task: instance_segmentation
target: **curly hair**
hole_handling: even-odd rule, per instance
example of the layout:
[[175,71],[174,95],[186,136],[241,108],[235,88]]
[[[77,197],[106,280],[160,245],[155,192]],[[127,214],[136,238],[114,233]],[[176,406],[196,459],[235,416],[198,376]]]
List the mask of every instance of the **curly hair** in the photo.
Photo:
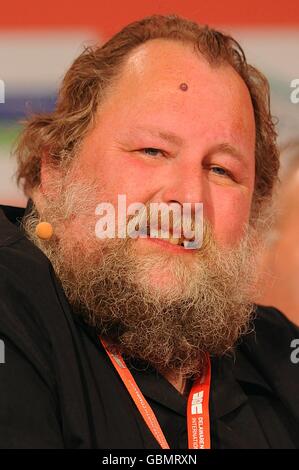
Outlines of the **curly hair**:
[[193,45],[194,51],[204,56],[211,66],[230,64],[236,71],[246,84],[250,94],[254,111],[256,130],[256,147],[255,151],[256,171],[254,201],[262,201],[271,196],[279,168],[279,154],[276,142],[275,124],[270,112],[270,97],[268,81],[262,73],[247,63],[245,55],[240,45],[232,37],[205,25],[201,25],[176,15],[153,15],[127,25],[103,45],[86,47],[66,73],[59,91],[55,110],[51,113],[40,113],[28,118],[14,152],[19,166],[16,173],[18,185],[22,184],[27,196],[40,184],[41,157],[47,153],[54,165],[68,165],[75,155],[84,138],[95,122],[95,115],[104,97],[120,74],[128,54],[136,47],[152,39],[167,39]]

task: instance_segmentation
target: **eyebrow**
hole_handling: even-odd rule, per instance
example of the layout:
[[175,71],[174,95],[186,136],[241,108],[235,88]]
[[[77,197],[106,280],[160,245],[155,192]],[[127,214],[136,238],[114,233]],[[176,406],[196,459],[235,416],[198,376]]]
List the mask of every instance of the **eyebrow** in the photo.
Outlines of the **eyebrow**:
[[[166,131],[162,131],[158,129],[152,129],[140,127],[134,127],[132,130],[140,131],[153,136],[159,137],[163,140],[170,143],[174,144],[178,146],[184,144],[184,139],[174,133]],[[214,145],[208,152],[207,156],[211,156],[218,153],[225,153],[237,158],[238,160],[242,161],[246,161],[245,157],[236,147],[231,144],[227,142],[222,142],[222,143]]]
[[222,142],[224,143],[217,144],[210,149],[208,153],[208,156],[219,153],[225,153],[237,158],[239,160],[245,162],[246,160],[245,155],[244,155],[234,146],[227,142]]
[[171,132],[166,131],[162,131],[158,129],[151,129],[139,127],[135,127],[131,130],[135,131],[134,130],[146,133],[152,136],[154,136],[158,137],[167,142],[170,143],[174,144],[178,146],[182,144],[184,140],[176,134]]

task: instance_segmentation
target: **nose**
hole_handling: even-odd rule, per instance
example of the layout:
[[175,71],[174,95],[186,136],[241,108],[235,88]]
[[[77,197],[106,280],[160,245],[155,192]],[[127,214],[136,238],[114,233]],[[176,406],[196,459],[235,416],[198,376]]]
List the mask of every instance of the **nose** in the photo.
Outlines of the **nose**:
[[185,238],[193,239],[195,237],[197,241],[201,240],[203,227],[203,222],[204,200],[207,196],[204,186],[204,174],[201,166],[188,164],[185,160],[185,163],[175,164],[168,171],[163,182],[165,184],[160,186],[161,190],[159,196],[159,200],[167,205],[175,203],[180,205],[183,210],[181,214],[182,219],[170,222],[181,231],[181,223],[183,223],[184,234]]
[[166,176],[163,187],[161,189],[160,197],[162,201],[168,204],[174,202],[181,204],[188,203],[192,205],[196,203],[203,203],[205,195],[204,192],[204,180],[202,168],[194,168],[193,165],[182,164],[178,165],[174,165],[169,171]]

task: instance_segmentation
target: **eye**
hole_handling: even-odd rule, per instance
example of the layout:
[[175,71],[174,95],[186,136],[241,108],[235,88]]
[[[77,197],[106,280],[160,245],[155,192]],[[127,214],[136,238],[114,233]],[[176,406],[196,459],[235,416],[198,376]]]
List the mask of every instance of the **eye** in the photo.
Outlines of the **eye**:
[[231,173],[223,168],[218,166],[214,166],[210,168],[214,173],[220,176],[223,176],[232,177]]
[[148,147],[150,148],[144,148],[139,150],[149,156],[154,157],[158,156],[159,153],[163,155],[164,155],[164,152],[160,149],[154,148]]

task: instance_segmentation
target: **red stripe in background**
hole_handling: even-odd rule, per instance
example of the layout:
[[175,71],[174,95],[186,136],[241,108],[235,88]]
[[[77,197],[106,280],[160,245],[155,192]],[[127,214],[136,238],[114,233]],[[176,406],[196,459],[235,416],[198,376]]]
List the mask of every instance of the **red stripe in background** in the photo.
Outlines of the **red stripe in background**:
[[165,14],[170,13],[176,13],[199,22],[214,25],[245,26],[285,26],[292,27],[299,26],[299,0],[282,1],[268,0],[253,0],[244,2],[243,0],[141,0],[84,0],[81,4],[71,0],[27,0],[23,2],[11,0],[1,2],[0,13],[0,30],[7,29],[34,29],[63,28],[67,29],[82,28],[92,29],[99,32],[103,38],[108,38],[122,27],[132,21],[154,13]]

